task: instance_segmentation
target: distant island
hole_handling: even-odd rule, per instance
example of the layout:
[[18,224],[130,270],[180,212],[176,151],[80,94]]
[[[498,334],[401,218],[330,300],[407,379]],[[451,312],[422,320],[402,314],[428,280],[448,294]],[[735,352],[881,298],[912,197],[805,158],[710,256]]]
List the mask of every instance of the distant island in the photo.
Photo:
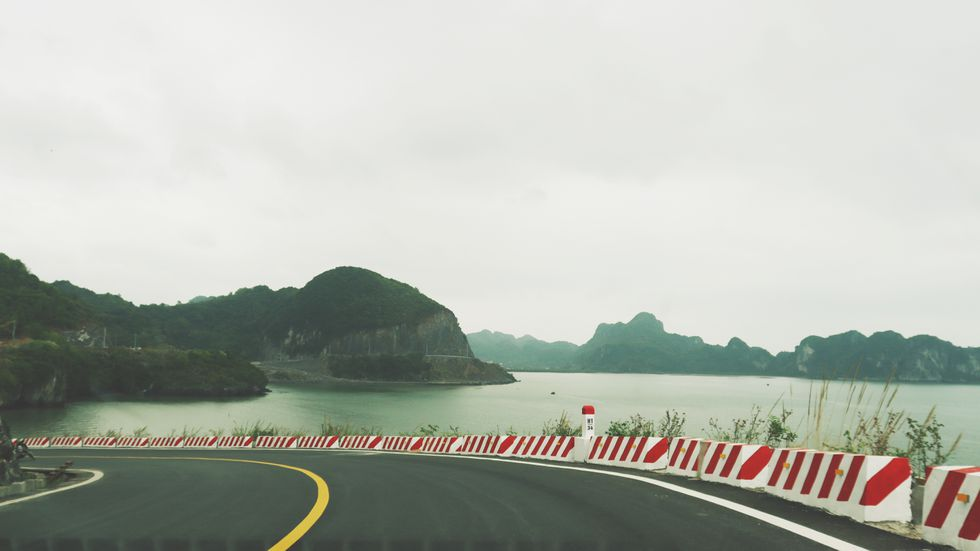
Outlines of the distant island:
[[789,376],[826,379],[890,380],[912,382],[980,383],[980,348],[962,348],[933,336],[922,335],[906,338],[892,331],[877,332],[869,336],[853,331],[827,337],[808,336],[791,352],[781,352],[774,356],[763,348],[750,346],[739,338],[733,338],[724,346],[707,344],[699,337],[668,333],[661,322],[652,314],[643,312],[627,323],[600,324],[591,339],[580,347],[568,342],[549,343],[529,336],[520,337],[487,330],[467,335],[477,357],[499,363],[512,370],[577,372],[670,373]]
[[55,404],[96,396],[232,396],[264,393],[270,377],[297,380],[296,369],[313,378],[329,377],[348,380],[467,384],[498,384],[514,382],[514,377],[500,366],[476,359],[452,311],[410,286],[362,268],[340,267],[320,274],[303,287],[274,290],[262,285],[217,297],[196,297],[186,304],[137,306],[117,295],[99,294],[66,281],[42,282],[19,261],[0,253],[0,407]]

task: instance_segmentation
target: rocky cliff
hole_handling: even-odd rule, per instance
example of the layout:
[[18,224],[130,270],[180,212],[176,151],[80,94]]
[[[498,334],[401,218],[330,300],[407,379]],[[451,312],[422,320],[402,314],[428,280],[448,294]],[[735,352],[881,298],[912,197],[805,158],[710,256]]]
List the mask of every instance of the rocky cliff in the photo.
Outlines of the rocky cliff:
[[289,327],[284,337],[271,343],[267,353],[267,359],[283,356],[297,358],[319,355],[368,355],[372,354],[389,355],[421,354],[428,355],[473,357],[473,353],[453,313],[447,310],[442,310],[413,321],[392,326],[356,330],[338,335],[325,335],[315,327]]

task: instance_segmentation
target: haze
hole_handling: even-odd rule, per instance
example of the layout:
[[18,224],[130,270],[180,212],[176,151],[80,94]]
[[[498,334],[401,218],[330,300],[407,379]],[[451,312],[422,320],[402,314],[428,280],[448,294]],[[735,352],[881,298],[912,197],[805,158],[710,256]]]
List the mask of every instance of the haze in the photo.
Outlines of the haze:
[[934,334],[964,346],[980,346],[980,70],[980,5],[974,2],[633,2],[366,2],[259,3],[18,2],[6,4],[0,23],[0,250],[23,261],[43,280],[63,279],[140,303],[174,302],[260,284],[297,287],[331,266],[359,265],[411,284],[454,310],[466,332],[485,329],[584,343],[599,322],[626,321],[641,309],[657,314],[670,330],[724,344],[733,334],[774,351],[791,349],[803,336],[852,330]]

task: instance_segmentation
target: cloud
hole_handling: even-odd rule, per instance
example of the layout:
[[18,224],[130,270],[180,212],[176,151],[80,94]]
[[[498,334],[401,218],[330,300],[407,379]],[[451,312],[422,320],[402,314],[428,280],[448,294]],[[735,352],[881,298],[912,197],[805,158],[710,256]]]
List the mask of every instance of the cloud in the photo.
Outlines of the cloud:
[[364,3],[173,3],[151,8],[120,2],[13,5],[0,23],[0,174],[2,247],[47,279],[67,278],[97,290],[118,292],[137,302],[170,302],[255,284],[296,285],[337,264],[363,265],[415,285],[455,310],[466,330],[493,329],[582,342],[598,322],[629,319],[637,310],[654,310],[670,328],[724,343],[733,334],[775,350],[789,348],[805,334],[893,328],[908,333],[927,332],[976,346],[979,264],[975,250],[980,235],[979,74],[971,69],[980,50],[974,3],[953,2],[927,8],[909,2],[656,5],[630,2]]

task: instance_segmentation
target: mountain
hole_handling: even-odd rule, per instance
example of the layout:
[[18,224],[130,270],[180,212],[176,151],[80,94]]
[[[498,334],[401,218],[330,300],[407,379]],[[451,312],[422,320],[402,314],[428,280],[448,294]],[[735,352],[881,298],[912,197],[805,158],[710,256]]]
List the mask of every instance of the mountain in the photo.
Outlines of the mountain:
[[814,336],[806,337],[793,351],[777,354],[769,369],[780,374],[818,378],[856,377],[881,380],[891,378],[901,381],[963,383],[980,383],[980,348],[962,348],[933,336],[923,335],[906,338],[893,331],[876,332],[869,337],[854,330],[825,338]]
[[467,338],[476,356],[502,365],[510,370],[568,370],[578,348],[575,344],[563,341],[553,342],[542,341],[528,335],[519,338],[505,333],[484,330],[479,332],[467,334]]
[[768,365],[774,357],[762,348],[750,347],[740,339],[732,338],[726,347],[706,344],[700,337],[685,336],[666,332],[661,321],[650,313],[639,313],[629,323],[600,324],[592,338],[578,349],[573,364],[582,371],[601,371],[658,373],[751,374],[764,374]]
[[22,263],[0,254],[0,336],[17,320],[17,336],[66,342],[81,348],[128,347],[134,348],[220,351],[239,361],[262,361],[263,367],[279,362],[303,361],[267,371],[275,375],[298,366],[318,377],[371,380],[483,384],[514,382],[513,377],[499,366],[476,359],[452,311],[408,285],[361,268],[341,267],[322,273],[301,288],[271,289],[265,286],[241,289],[225,296],[197,297],[187,304],[137,306],[114,294],[99,294],[66,281],[45,284],[29,273]]
[[752,347],[735,336],[724,346],[706,344],[700,337],[668,333],[659,319],[648,313],[640,313],[627,323],[600,324],[589,341],[578,348],[569,343],[543,343],[527,336],[517,340],[507,334],[484,331],[469,335],[477,356],[499,362],[516,369],[603,372],[671,373],[789,376],[812,378],[856,378],[860,380],[891,380],[912,382],[980,383],[980,348],[962,348],[933,336],[921,335],[907,338],[893,331],[877,332],[868,337],[856,331],[826,337],[808,336],[791,352],[782,352],[774,356],[762,348]]
[[269,314],[269,323],[262,335],[265,346],[263,357],[267,359],[316,360],[311,370],[309,360],[295,364],[310,372],[346,379],[446,383],[486,383],[493,384],[514,382],[514,378],[498,365],[484,362],[476,358],[453,312],[408,285],[361,268],[341,267],[320,274],[291,296],[275,311]]
[[315,354],[401,354],[415,353],[472,357],[472,352],[451,311],[408,285],[361,268],[341,267],[320,274],[304,286],[273,315],[265,334],[273,350],[292,356]]

